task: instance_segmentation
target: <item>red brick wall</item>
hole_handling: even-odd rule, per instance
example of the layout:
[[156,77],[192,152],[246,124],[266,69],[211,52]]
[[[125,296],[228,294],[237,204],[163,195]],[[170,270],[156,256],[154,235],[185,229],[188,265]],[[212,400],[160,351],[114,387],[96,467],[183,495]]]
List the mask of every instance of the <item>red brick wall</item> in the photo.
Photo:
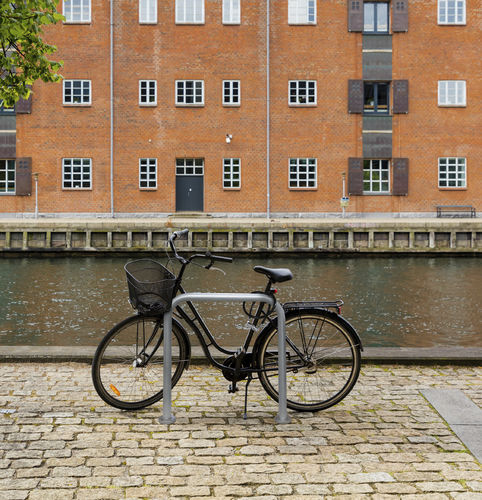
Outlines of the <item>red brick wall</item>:
[[[118,213],[171,213],[175,211],[175,158],[204,157],[204,212],[266,212],[266,4],[257,0],[242,0],[242,23],[238,26],[222,25],[221,0],[205,0],[205,25],[175,25],[174,1],[158,1],[158,24],[139,25],[137,1],[115,1],[115,104],[114,207]],[[362,78],[362,34],[348,32],[346,0],[317,1],[317,26],[288,26],[287,0],[271,1],[270,63],[271,146],[270,212],[340,212],[342,173],[347,171],[347,158],[362,156],[362,116],[347,113],[347,81]],[[480,24],[482,15],[475,0],[467,0],[467,26],[437,26],[437,0],[409,2],[409,32],[393,34],[393,79],[409,79],[409,114],[393,116],[393,157],[409,157],[409,196],[351,196],[349,212],[433,212],[436,204],[471,204],[482,210],[482,175],[477,163],[481,155],[481,99]],[[109,2],[95,1],[90,25],[58,25],[48,29],[48,40],[59,47],[55,58],[64,60],[63,76],[68,79],[92,79],[92,107],[63,107],[61,84],[35,83],[32,114],[17,116],[17,156],[32,156],[34,172],[39,172],[39,212],[110,213],[109,89]],[[62,157],[90,157],[93,163],[93,187],[91,191],[62,191],[61,162]],[[468,189],[447,191],[438,189],[438,158],[442,156],[467,157]],[[318,159],[318,187],[314,190],[297,191],[288,189],[288,163],[290,157],[314,157]],[[467,80],[467,108],[438,108],[436,87],[439,79]],[[175,79],[202,79],[205,84],[205,106],[200,108],[175,107]],[[312,108],[288,107],[288,81],[292,79],[317,79],[317,106]],[[243,186],[237,191],[222,190],[222,160],[226,157],[241,157]],[[154,191],[139,191],[138,158],[149,157],[158,158],[158,188]],[[158,84],[157,107],[141,108],[138,103],[138,79],[156,79]],[[241,79],[241,108],[222,107],[222,80]],[[1,196],[0,212],[34,212],[34,197]],[[230,145],[225,142],[227,132],[234,137]]]

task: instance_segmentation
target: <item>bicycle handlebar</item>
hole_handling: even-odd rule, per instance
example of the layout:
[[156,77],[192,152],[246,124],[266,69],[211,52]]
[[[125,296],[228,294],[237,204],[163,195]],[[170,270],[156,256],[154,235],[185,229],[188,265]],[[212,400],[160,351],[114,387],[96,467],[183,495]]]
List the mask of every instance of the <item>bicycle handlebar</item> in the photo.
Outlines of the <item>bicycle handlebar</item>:
[[189,263],[196,258],[207,258],[211,260],[210,264],[207,266],[203,266],[207,269],[209,269],[215,261],[230,262],[234,260],[230,257],[225,257],[211,254],[209,250],[204,254],[197,254],[193,255],[187,259],[179,255],[175,246],[174,242],[177,238],[188,234],[189,230],[187,228],[180,231],[173,232],[168,241],[171,249],[176,259],[185,265]]

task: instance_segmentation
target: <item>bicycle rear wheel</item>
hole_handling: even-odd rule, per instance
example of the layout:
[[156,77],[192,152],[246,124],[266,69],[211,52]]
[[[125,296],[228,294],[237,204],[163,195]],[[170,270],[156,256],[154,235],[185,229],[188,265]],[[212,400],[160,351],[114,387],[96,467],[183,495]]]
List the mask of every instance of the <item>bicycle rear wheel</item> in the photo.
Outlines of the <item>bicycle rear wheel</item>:
[[[127,410],[137,410],[150,405],[160,400],[163,395],[163,322],[162,318],[135,316],[126,319],[114,327],[104,338],[99,345],[94,356],[92,367],[92,377],[94,386],[98,394],[106,403],[117,408]],[[172,328],[172,387],[176,384],[189,361],[189,342],[186,334],[180,325],[173,321]]]
[[[337,315],[328,311],[315,309],[291,311],[286,314],[286,327],[287,407],[299,411],[317,411],[325,409],[338,403],[350,392],[357,380],[361,365],[360,342]],[[257,360],[260,371],[259,378],[263,387],[272,398],[278,401],[278,330],[275,323],[265,331],[259,342]]]

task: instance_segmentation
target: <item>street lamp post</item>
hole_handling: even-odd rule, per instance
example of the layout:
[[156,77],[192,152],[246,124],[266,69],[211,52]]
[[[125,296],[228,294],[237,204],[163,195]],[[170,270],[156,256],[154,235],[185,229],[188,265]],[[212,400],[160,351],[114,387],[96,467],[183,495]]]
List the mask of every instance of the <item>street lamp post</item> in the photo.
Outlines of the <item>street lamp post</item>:
[[32,173],[33,176],[35,184],[35,217],[37,220],[38,216],[38,179],[39,173]]

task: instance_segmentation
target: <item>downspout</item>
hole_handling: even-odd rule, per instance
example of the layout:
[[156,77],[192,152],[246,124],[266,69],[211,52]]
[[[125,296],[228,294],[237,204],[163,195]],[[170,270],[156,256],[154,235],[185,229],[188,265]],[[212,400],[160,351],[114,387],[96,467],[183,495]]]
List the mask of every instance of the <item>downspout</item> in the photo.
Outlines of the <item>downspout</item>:
[[267,0],[266,25],[266,133],[267,177],[267,218],[270,219],[270,0]]
[[113,8],[114,0],[110,0],[110,197],[111,217],[114,217],[114,92],[113,88],[114,82],[113,67],[114,51],[113,53],[114,43],[113,37],[114,33],[114,13]]

